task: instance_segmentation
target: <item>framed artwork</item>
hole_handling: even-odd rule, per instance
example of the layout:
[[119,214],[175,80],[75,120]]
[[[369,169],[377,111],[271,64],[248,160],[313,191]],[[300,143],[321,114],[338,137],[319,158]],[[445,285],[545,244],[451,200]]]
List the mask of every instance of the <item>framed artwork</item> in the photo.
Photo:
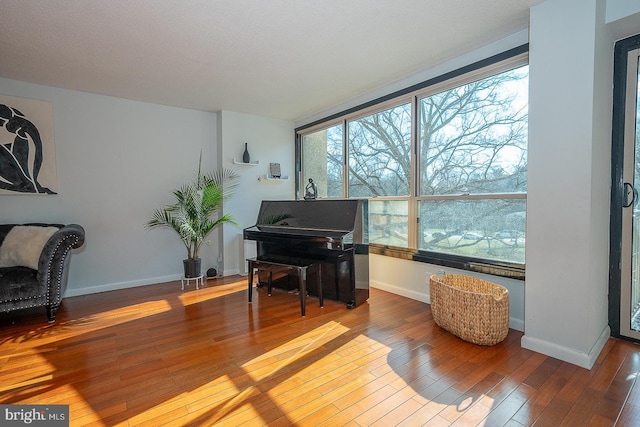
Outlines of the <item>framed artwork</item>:
[[270,163],[270,177],[273,178],[280,178],[281,176],[281,172],[280,163]]
[[57,183],[53,119],[53,105],[49,102],[0,95],[0,194],[57,194]]

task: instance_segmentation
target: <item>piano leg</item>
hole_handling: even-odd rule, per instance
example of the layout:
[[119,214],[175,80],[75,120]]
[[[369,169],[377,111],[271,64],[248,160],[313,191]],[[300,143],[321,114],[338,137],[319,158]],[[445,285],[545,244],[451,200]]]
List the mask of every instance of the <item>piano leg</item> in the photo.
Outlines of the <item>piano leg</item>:
[[335,284],[336,300],[340,302],[340,298],[339,271],[339,262],[341,261],[336,260],[334,263],[334,270]]
[[253,280],[254,272],[254,268],[253,261],[252,260],[248,260],[248,302],[250,303],[252,302]]
[[300,283],[299,287],[299,291],[301,304],[301,313],[302,317],[306,317],[306,284],[307,268],[301,268],[299,274],[299,279],[300,277],[299,283]]
[[322,284],[322,264],[318,263],[319,264],[315,264],[315,265],[317,272],[317,284],[319,300],[320,307],[323,308],[324,306],[324,302]]
[[307,270],[311,270],[315,269],[316,273],[317,281],[317,285],[319,301],[319,305],[322,309],[324,306],[324,302],[322,284],[322,263],[315,263],[308,266],[303,267],[299,268],[299,288],[301,304],[301,313],[303,317],[306,316],[306,299],[307,293],[306,289],[307,277]]
[[353,292],[352,298],[346,305],[347,310],[348,309],[352,309],[356,306],[355,283],[355,277],[354,273],[355,269],[355,262],[353,256],[349,261],[349,278],[351,289],[353,289],[354,294]]
[[317,263],[315,264],[311,264],[308,266],[302,267],[298,269],[299,281],[299,290],[301,305],[301,313],[303,317],[306,316],[306,300],[307,292],[306,287],[308,274],[308,270],[315,270],[317,274],[317,285],[319,301],[319,306],[322,308],[324,304],[322,285],[321,272],[321,264]]

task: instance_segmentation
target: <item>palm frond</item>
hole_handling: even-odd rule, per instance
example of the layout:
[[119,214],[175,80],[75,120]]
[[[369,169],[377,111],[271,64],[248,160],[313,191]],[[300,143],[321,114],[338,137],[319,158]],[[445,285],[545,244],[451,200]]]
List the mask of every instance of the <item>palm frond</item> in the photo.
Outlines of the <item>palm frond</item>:
[[206,242],[207,235],[221,224],[226,223],[237,225],[230,214],[224,214],[220,216],[224,201],[233,195],[238,185],[237,180],[238,176],[234,171],[227,169],[216,170],[203,174],[201,170],[201,157],[200,159],[197,176],[193,181],[185,184],[172,192],[176,202],[159,209],[155,210],[146,224],[148,228],[166,227],[172,229],[176,232],[187,249],[188,258],[198,258],[200,246]]

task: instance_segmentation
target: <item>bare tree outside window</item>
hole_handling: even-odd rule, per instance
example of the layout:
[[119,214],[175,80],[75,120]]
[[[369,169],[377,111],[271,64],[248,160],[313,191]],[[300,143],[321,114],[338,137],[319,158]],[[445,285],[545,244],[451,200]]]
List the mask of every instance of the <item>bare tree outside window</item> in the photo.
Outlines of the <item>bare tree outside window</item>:
[[437,94],[420,100],[420,195],[428,195],[526,192],[528,102],[527,97],[528,74],[527,67],[522,67]]
[[411,169],[411,104],[407,103],[348,123],[349,171],[349,197],[404,196],[409,196]]
[[[528,66],[523,66],[431,95],[417,98],[418,117],[413,117],[411,101],[347,122],[347,171],[343,171],[343,151],[330,143],[327,130],[322,138],[324,146],[322,167],[332,194],[337,194],[337,185],[342,183],[342,173],[347,172],[348,197],[365,197],[370,199],[370,241],[407,248],[409,230],[417,235],[417,249],[520,263],[524,263],[525,219],[527,174]],[[416,171],[412,170],[412,131],[417,128]],[[416,213],[409,211],[409,202],[413,197],[417,201],[419,226],[415,230]],[[417,177],[415,194],[411,194],[414,172]]]
[[[419,201],[420,228],[418,239],[419,249],[507,261],[524,263],[525,222],[526,203],[524,198],[506,197],[525,193],[527,180],[528,68],[525,66],[437,94],[420,100],[420,195],[429,197]],[[437,198],[445,195],[460,195],[458,198]]]

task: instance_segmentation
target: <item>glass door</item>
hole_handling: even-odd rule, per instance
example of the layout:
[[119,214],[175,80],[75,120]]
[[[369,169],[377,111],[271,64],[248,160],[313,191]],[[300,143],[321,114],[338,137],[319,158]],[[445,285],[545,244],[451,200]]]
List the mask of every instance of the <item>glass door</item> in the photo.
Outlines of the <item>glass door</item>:
[[640,104],[639,87],[640,77],[639,70],[640,48],[628,52],[627,60],[624,139],[623,184],[624,193],[623,198],[621,279],[620,306],[620,335],[640,340],[640,202],[638,198],[638,188],[640,188]]

